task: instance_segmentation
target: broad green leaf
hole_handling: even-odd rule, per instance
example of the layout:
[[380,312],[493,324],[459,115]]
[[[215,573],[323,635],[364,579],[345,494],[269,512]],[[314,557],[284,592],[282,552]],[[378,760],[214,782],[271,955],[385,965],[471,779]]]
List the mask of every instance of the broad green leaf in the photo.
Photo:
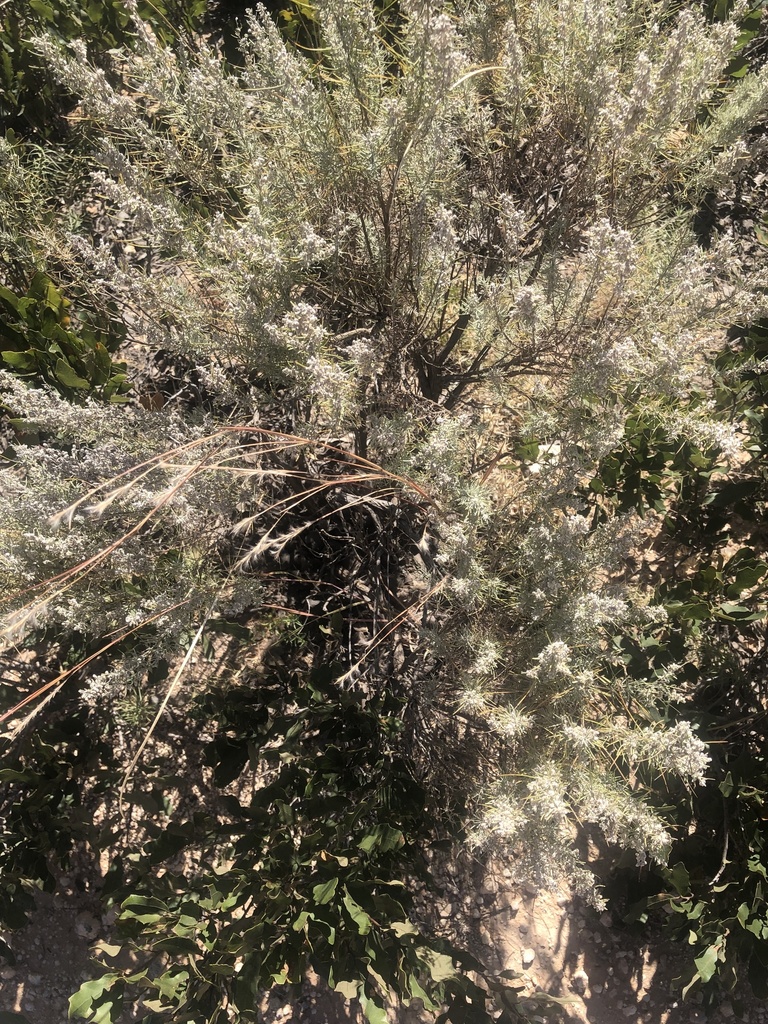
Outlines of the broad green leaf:
[[105,941],[98,941],[95,945],[91,947],[93,951],[107,956],[114,957],[120,953],[124,947],[117,944],[111,944]]
[[764,878],[768,879],[768,873],[765,866],[762,862],[761,858],[757,855],[752,855],[747,862],[748,871],[757,874]]
[[39,319],[39,300],[26,295],[18,300],[17,311],[20,319],[24,322],[27,327],[34,327],[37,323]]
[[79,389],[89,389],[90,385],[88,381],[78,375],[70,365],[64,359],[59,358],[56,363],[54,371],[57,378],[61,383],[68,387]]
[[370,1024],[388,1024],[388,1018],[386,1010],[371,999],[361,992],[359,996],[360,1003],[363,1009],[366,1018]]
[[408,978],[408,984],[410,992],[412,998],[417,998],[421,999],[426,1009],[432,1011],[438,1008],[437,1004],[433,1002],[431,998],[413,975]]
[[768,568],[765,563],[756,563],[756,564],[739,569],[734,580],[733,586],[740,591],[753,588],[759,584],[763,579]]
[[93,1002],[100,998],[103,994],[121,975],[111,972],[99,978],[84,982],[76,993],[69,998],[69,1016],[87,1018],[92,1011]]
[[360,935],[366,935],[370,932],[372,925],[371,919],[359,904],[353,899],[346,889],[343,899],[343,903],[351,917],[357,926]]
[[404,845],[405,841],[403,834],[400,830],[387,825],[381,827],[381,836],[380,847],[383,852],[389,852],[396,849],[400,849]]
[[684,1000],[689,992],[700,979],[700,975],[695,970],[692,976],[686,985],[682,989],[680,994]]
[[734,780],[731,772],[729,771],[718,787],[723,796],[727,797],[731,796],[734,790]]
[[31,781],[37,777],[28,770],[20,771],[8,768],[6,769],[0,769],[0,782],[12,782],[16,781],[20,782]]
[[167,904],[157,898],[149,896],[131,895],[121,902],[121,915],[133,916],[136,911],[143,913],[149,911],[159,911],[164,912],[168,910]]
[[168,953],[179,954],[188,953],[199,957],[201,951],[197,942],[190,938],[182,936],[167,937],[151,944],[152,950],[170,952]]
[[208,963],[206,966],[206,970],[215,976],[232,977],[235,973],[234,967],[230,964],[216,963]]
[[[696,622],[702,622],[711,617],[712,611],[709,605],[704,602],[692,602],[690,603],[678,605],[674,612],[681,617]],[[668,608],[672,610],[673,606],[669,604]]]
[[10,350],[6,350],[1,353],[3,361],[8,365],[16,369],[28,372],[36,370],[37,366],[37,361],[33,355],[29,352],[18,352]]
[[[189,979],[189,972],[185,970],[180,971],[168,971],[153,982],[154,985],[163,996],[167,999],[176,999],[180,992],[184,990]],[[214,965],[208,964],[207,969],[215,973],[214,968],[221,965]],[[230,974],[234,972],[230,969]]]
[[94,384],[101,385],[106,383],[109,379],[112,368],[112,364],[110,356],[107,350],[103,344],[97,342],[94,347],[92,360],[93,366],[92,373]]
[[338,884],[340,878],[336,877],[313,887],[313,898],[315,903],[322,905],[329,903],[335,894]]
[[19,299],[14,293],[5,287],[0,285],[0,302],[6,305],[15,312],[18,308]]
[[706,908],[707,904],[702,901],[698,901],[688,915],[689,920],[699,920],[703,912]]
[[710,945],[702,955],[694,960],[699,976],[705,983],[711,980],[717,969],[718,955],[721,946],[717,945]]
[[409,921],[395,921],[390,923],[389,927],[395,934],[399,938],[409,935],[418,936],[420,931]]
[[690,877],[687,869],[682,862],[678,862],[669,870],[670,881],[678,894],[685,895],[690,891]]
[[42,0],[29,0],[29,7],[41,16],[46,22],[53,22],[55,19],[53,8]]
[[342,995],[345,999],[350,1000],[357,998],[361,982],[357,981],[340,981],[335,984],[334,990]]
[[162,1013],[163,1011],[167,1011],[167,1003],[161,999],[152,999],[144,997],[142,1001],[143,1007],[154,1013]]
[[100,1004],[96,1010],[92,1019],[91,1024],[116,1024],[122,1012],[123,1004],[122,994],[117,994],[116,996]]
[[138,913],[134,913],[129,916],[137,922],[144,925],[152,925],[157,923],[162,920],[163,915],[156,913],[148,913],[144,914]]
[[437,982],[445,981],[455,977],[456,973],[452,959],[449,955],[440,953],[427,947],[419,948],[419,952],[428,965],[430,974],[433,980]]

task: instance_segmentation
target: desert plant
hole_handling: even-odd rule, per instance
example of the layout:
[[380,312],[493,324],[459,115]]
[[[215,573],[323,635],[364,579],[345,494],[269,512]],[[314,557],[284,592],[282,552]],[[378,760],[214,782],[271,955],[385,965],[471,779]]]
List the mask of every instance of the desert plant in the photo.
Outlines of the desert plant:
[[[653,524],[606,501],[593,517],[587,487],[634,422],[733,457],[740,443],[730,424],[708,415],[709,358],[730,323],[762,314],[762,277],[739,266],[727,238],[703,250],[684,206],[747,155],[741,137],[764,108],[768,79],[762,72],[720,82],[739,41],[743,3],[721,24],[653,2],[401,3],[401,18],[381,29],[373,5],[325,0],[315,6],[323,52],[306,54],[287,45],[264,10],[256,10],[242,39],[243,69],[226,68],[212,49],[174,54],[138,19],[136,51],[115,56],[110,78],[90,63],[84,45],[38,38],[36,47],[80,104],[95,146],[87,194],[140,245],[145,257],[77,227],[77,207],[56,220],[33,208],[25,223],[25,251],[124,311],[132,335],[187,362],[201,397],[196,410],[82,409],[3,374],[4,401],[17,417],[45,427],[45,445],[15,445],[3,500],[8,636],[19,644],[32,627],[73,651],[65,670],[46,683],[48,715],[63,714],[69,678],[113,714],[126,688],[158,696],[152,731],[179,701],[179,683],[214,620],[255,629],[269,604],[310,617],[306,645],[291,648],[299,686],[330,670],[336,692],[374,709],[394,686],[402,703],[381,713],[401,721],[406,770],[478,847],[503,847],[519,876],[550,885],[563,878],[600,903],[573,845],[576,821],[635,851],[638,858],[665,861],[671,843],[663,821],[632,783],[664,772],[692,785],[707,772],[707,750],[683,718],[665,725],[663,709],[687,688],[672,670],[634,679],[611,643],[621,626],[642,634],[667,615],[631,577],[630,558]],[[332,912],[365,948],[358,911],[306,909],[333,858],[351,874],[336,887],[358,907],[355,823],[345,820],[329,862],[292,875],[268,937],[289,953],[291,979]],[[242,916],[226,924],[226,961],[206,959],[199,942],[221,951],[214,931],[192,928],[200,1019],[212,1019],[241,998],[228,983],[260,944],[251,912],[265,894],[249,890]],[[178,923],[154,867],[177,851],[161,844],[142,875],[126,882],[155,903],[149,930],[130,926],[131,897],[119,890],[129,934],[150,953]],[[416,991],[400,974],[365,969],[358,946],[354,983],[374,1018],[388,984],[404,997]],[[9,189],[38,193],[45,175],[6,144],[0,152]],[[423,988],[426,960],[393,928],[375,935]],[[175,965],[155,1000],[180,1020],[188,987]],[[210,849],[202,823],[188,843],[222,858],[220,822]],[[236,733],[222,747],[242,769],[250,738]],[[318,784],[297,774],[291,808]],[[98,988],[105,1005],[126,979],[114,977]],[[256,989],[278,978],[253,964]],[[128,775],[137,770],[149,737],[130,755]],[[306,708],[323,735],[310,685]],[[464,992],[458,987],[450,1012],[459,1019]],[[456,782],[445,792],[445,763]]]

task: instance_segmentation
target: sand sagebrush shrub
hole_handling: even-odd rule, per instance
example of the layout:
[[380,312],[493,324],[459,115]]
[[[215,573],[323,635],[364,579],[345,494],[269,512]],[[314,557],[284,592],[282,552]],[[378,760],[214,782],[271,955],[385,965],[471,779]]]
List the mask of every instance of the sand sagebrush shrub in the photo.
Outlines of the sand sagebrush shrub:
[[[93,163],[85,195],[69,196],[70,215],[53,220],[34,210],[25,222],[25,246],[40,261],[54,260],[91,295],[124,308],[132,337],[182,358],[196,377],[199,408],[155,413],[89,406],[75,415],[55,396],[29,391],[6,375],[4,402],[38,426],[45,440],[35,447],[16,444],[4,475],[8,631],[17,644],[27,628],[86,634],[89,651],[100,651],[113,631],[153,622],[139,648],[101,665],[104,707],[125,686],[152,693],[155,667],[194,649],[211,618],[237,616],[257,623],[260,603],[331,618],[326,632],[311,632],[312,659],[333,665],[339,691],[381,695],[395,678],[403,690],[404,743],[412,773],[438,788],[442,764],[450,763],[456,794],[470,795],[471,821],[465,822],[474,844],[502,848],[519,876],[553,885],[563,878],[599,901],[573,846],[576,821],[601,831],[604,838],[663,861],[671,844],[662,820],[643,800],[638,782],[658,772],[700,782],[707,771],[707,750],[684,720],[666,727],[661,713],[670,696],[686,695],[672,671],[639,681],[624,670],[610,639],[621,629],[650,629],[666,613],[632,580],[632,555],[653,526],[634,513],[608,515],[598,524],[581,496],[633,417],[649,416],[671,436],[738,454],[739,437],[729,424],[711,418],[690,392],[707,388],[709,357],[733,321],[747,322],[765,312],[764,274],[741,267],[727,236],[702,250],[691,228],[696,196],[717,174],[750,156],[742,137],[765,105],[765,73],[747,74],[735,84],[721,78],[738,42],[746,5],[711,25],[693,7],[672,12],[665,3],[401,3],[402,20],[384,33],[368,3],[326,0],[316,6],[323,47],[305,54],[285,43],[267,14],[259,7],[242,39],[242,68],[227,68],[213,49],[175,54],[137,21],[139,45],[131,54],[114,54],[113,78],[91,63],[84,44],[39,38],[35,46],[70,91],[93,138]],[[130,234],[131,247],[77,223],[78,202],[98,202]],[[13,224],[13,194],[24,187],[25,161],[6,144],[0,150],[7,186],[0,203]],[[86,694],[98,689],[86,665],[76,677]],[[381,999],[368,976],[365,1000]]]

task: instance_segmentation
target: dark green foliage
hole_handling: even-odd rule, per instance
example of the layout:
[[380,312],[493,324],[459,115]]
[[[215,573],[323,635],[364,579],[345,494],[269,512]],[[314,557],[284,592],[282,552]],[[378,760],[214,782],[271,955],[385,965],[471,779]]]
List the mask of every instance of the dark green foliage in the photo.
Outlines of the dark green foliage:
[[[36,886],[50,892],[55,888],[55,868],[65,868],[74,849],[86,843],[94,852],[107,841],[106,835],[93,824],[93,801],[99,799],[105,782],[111,775],[112,758],[109,746],[86,728],[84,716],[65,714],[42,730],[23,737],[10,756],[5,752],[0,777],[0,919],[6,928],[21,928],[27,923],[26,913],[35,905],[30,892]],[[0,947],[0,954],[8,959],[8,951]]]
[[70,401],[81,402],[88,396],[111,402],[125,401],[131,386],[127,379],[125,363],[113,361],[112,356],[121,339],[122,332],[113,325],[107,330],[82,321],[72,321],[72,304],[45,273],[36,273],[25,295],[18,296],[7,288],[0,286],[0,355],[4,368],[33,384],[46,383]]
[[[387,991],[406,1001],[417,997],[430,1009],[446,1008],[441,1020],[488,1022],[494,1006],[502,1009],[502,1022],[525,1021],[529,1010],[554,1006],[549,998],[519,999],[513,977],[492,980],[475,958],[419,931],[414,886],[435,888],[421,852],[450,824],[425,813],[425,796],[403,755],[401,734],[402,700],[389,694],[374,696],[339,689],[332,666],[309,673],[278,671],[240,687],[210,689],[189,708],[189,748],[179,744],[171,757],[156,758],[145,773],[143,788],[126,792],[126,805],[139,812],[145,839],[139,852],[114,856],[100,895],[104,902],[119,906],[118,938],[100,948],[109,961],[125,946],[136,950],[141,968],[126,972],[104,965],[105,973],[84,985],[70,1000],[71,1016],[108,1022],[118,1018],[125,996],[144,998],[145,1020],[202,1021],[214,1019],[225,1003],[238,1011],[237,1021],[255,1021],[259,995],[274,985],[299,985],[309,965],[330,986],[359,1002],[371,1024],[385,1024]],[[2,917],[5,925],[22,926],[32,884],[53,887],[52,866],[65,864],[75,842],[113,851],[120,818],[114,806],[101,830],[91,825],[93,807],[116,783],[114,765],[93,721],[81,716],[66,717],[26,743],[0,777],[8,811],[1,853],[4,881]],[[208,799],[194,808],[182,799],[175,809],[162,794],[190,782],[184,763],[206,765],[212,776]],[[202,747],[192,738],[199,729],[213,734]],[[466,971],[477,971],[480,984],[470,981]]]
[[[61,135],[65,130],[63,115],[69,112],[72,102],[51,79],[31,43],[33,36],[48,32],[66,41],[83,37],[96,57],[117,46],[131,45],[132,32],[129,14],[121,0],[17,0],[5,8],[0,26],[0,122],[23,134],[34,131],[48,137]],[[180,38],[190,38],[200,27],[207,5],[205,0],[138,0],[139,16],[149,21],[159,38],[166,44]]]
[[[661,904],[670,908],[669,929],[693,947],[693,962],[684,981],[684,993],[698,982],[705,985],[714,979],[732,990],[745,975],[757,997],[768,999],[768,850],[766,842],[766,822],[768,815],[768,774],[764,758],[745,752],[718,768],[725,774],[719,786],[710,785],[693,805],[689,837],[679,845],[680,861],[661,872],[661,891],[646,899],[647,906]],[[716,997],[716,992],[708,992],[709,999]]]
[[[741,22],[741,33],[732,59],[727,69],[728,74],[735,78],[743,77],[750,70],[756,70],[760,63],[755,61],[755,57],[759,55],[760,49],[747,47],[760,33],[763,5],[761,0],[756,1]],[[707,17],[714,21],[725,22],[732,12],[734,7],[734,0],[707,0],[705,7]]]
[[651,510],[663,513],[667,511],[669,504],[681,498],[693,504],[699,492],[718,470],[715,452],[704,452],[691,442],[671,437],[659,422],[648,416],[639,415],[629,418],[621,446],[605,457],[601,464],[599,472],[590,483],[590,491],[595,495],[605,495],[612,506],[623,512],[635,510],[641,514]]
[[618,501],[623,509],[646,503],[665,513],[666,535],[659,543],[658,594],[671,619],[641,638],[617,638],[632,676],[645,679],[669,662],[681,661],[691,686],[703,736],[713,742],[709,785],[691,794],[658,790],[659,799],[674,810],[680,834],[669,861],[674,867],[656,869],[640,881],[627,880],[635,901],[627,919],[646,921],[654,908],[665,905],[670,913],[662,919],[671,933],[691,946],[691,967],[681,980],[685,993],[696,985],[704,985],[706,1001],[718,1001],[718,983],[732,990],[746,977],[758,998],[768,997],[768,776],[768,718],[765,711],[768,689],[763,633],[768,575],[765,531],[768,484],[765,467],[768,454],[768,324],[759,324],[747,331],[734,331],[729,348],[718,358],[719,384],[717,399],[722,415],[743,423],[747,459],[728,475],[717,463],[717,451],[702,452],[687,444],[674,446],[659,429],[646,426],[626,438],[622,448],[612,454],[591,487],[600,499]]

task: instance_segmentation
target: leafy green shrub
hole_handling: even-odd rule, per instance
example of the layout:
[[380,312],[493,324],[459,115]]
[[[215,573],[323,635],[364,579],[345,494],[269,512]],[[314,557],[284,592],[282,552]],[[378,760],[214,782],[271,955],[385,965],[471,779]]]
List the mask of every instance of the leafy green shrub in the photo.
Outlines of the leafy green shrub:
[[[145,1011],[171,1013],[171,1019],[205,1020],[215,1011],[222,994],[209,984],[214,975],[244,1015],[255,1011],[259,993],[274,984],[300,984],[308,948],[315,971],[346,998],[358,997],[370,1021],[387,1020],[379,1006],[388,989],[406,999],[418,996],[431,1009],[450,1002],[452,1019],[468,1004],[484,1020],[487,992],[456,972],[454,962],[482,973],[482,966],[467,954],[420,934],[412,922],[414,871],[418,871],[423,843],[433,838],[425,829],[424,798],[398,748],[400,699],[388,695],[369,703],[337,689],[332,666],[306,676],[278,675],[201,694],[189,710],[190,737],[197,727],[213,733],[197,753],[221,791],[244,775],[243,786],[189,812],[184,803],[172,807],[168,791],[184,792],[192,779],[179,777],[179,765],[155,757],[140,788],[126,790],[125,805],[154,812],[144,817],[141,856],[114,857],[101,897],[120,908],[115,938],[99,947],[105,965],[124,947],[138,950],[140,967],[126,975],[109,970],[70,999],[72,1016],[112,1020],[120,1014],[125,990],[142,997]],[[109,816],[100,829],[88,824],[94,799],[105,794],[105,784],[85,793],[78,784],[95,757],[107,788],[116,768],[106,736],[75,748],[70,740],[91,731],[66,719],[25,744],[2,774],[8,790],[4,831],[4,921],[19,926],[31,901],[21,881],[51,884],[49,835],[61,844],[55,857],[65,864],[75,838],[87,841],[93,851],[112,847],[117,819]],[[182,884],[178,866],[181,853],[205,866]],[[515,1020],[514,1008],[535,1007],[501,984],[510,1007],[502,1019]],[[253,772],[268,776],[265,785],[251,791]]]
[[121,339],[82,323],[72,330],[71,303],[44,273],[36,273],[25,295],[19,296],[0,285],[0,356],[5,366],[20,377],[32,383],[46,383],[70,401],[83,401],[86,394],[111,402],[127,401],[126,393],[131,387],[127,380],[125,363],[115,363],[111,356]]
[[[48,30],[62,40],[82,39],[93,48],[93,54],[102,54],[108,49],[129,44],[132,37],[131,15],[122,0],[100,0],[94,3],[83,0],[29,0],[29,3],[15,5],[11,16],[4,17],[0,30],[0,116],[5,124],[24,134],[31,129],[46,136],[62,132],[62,115],[68,112],[67,97],[51,80],[35,52],[31,40],[34,35]],[[137,11],[154,25],[159,37],[166,43],[181,38],[190,39],[199,27],[207,5],[205,0],[139,0]]]
[[[708,1002],[717,1002],[722,988],[734,991],[741,980],[748,979],[756,995],[764,998],[768,947],[765,829],[766,769],[765,687],[762,644],[768,576],[764,537],[767,488],[765,457],[768,446],[765,359],[768,348],[768,331],[763,321],[747,329],[736,329],[717,361],[717,377],[713,400],[726,422],[739,421],[744,438],[744,455],[737,466],[724,466],[717,448],[701,449],[674,442],[661,430],[628,433],[623,446],[608,458],[597,478],[600,500],[633,501],[651,495],[667,526],[657,545],[656,589],[671,619],[652,634],[632,643],[627,636],[620,641],[630,673],[640,678],[676,662],[688,679],[703,732],[714,741],[709,784],[683,800],[676,791],[660,788],[659,800],[674,805],[679,835],[671,851],[672,867],[656,866],[644,880],[628,882],[636,900],[628,919],[646,921],[654,907],[667,907],[666,927],[691,946],[691,968],[681,980],[684,993],[701,984]],[[671,565],[685,566],[673,573]]]
[[[768,997],[768,903],[766,896],[768,869],[765,828],[768,776],[764,757],[742,753],[718,766],[726,773],[720,784],[695,802],[691,827],[695,836],[674,853],[684,858],[662,872],[662,891],[645,900],[646,906],[663,905],[671,910],[670,931],[687,940],[692,949],[692,968],[682,979],[684,995],[695,985],[716,981],[727,990],[736,990],[740,982],[747,980],[757,998]],[[718,991],[709,985],[708,1001],[717,1001]]]

